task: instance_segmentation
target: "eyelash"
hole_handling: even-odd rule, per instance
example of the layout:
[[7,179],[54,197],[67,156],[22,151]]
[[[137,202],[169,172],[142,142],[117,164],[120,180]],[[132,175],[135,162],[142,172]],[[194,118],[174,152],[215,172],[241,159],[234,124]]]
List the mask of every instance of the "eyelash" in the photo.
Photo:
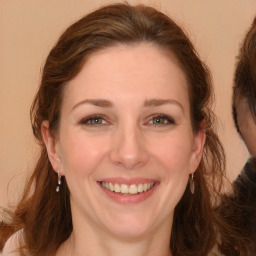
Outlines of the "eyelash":
[[[106,120],[105,116],[100,114],[98,115],[92,115],[85,118],[80,121],[79,123],[83,125],[94,126],[103,125],[107,125],[108,123]],[[146,122],[150,122],[154,120],[159,120],[164,119],[164,123],[153,123],[149,125],[160,126],[172,125],[176,124],[175,120],[169,116],[168,116],[164,114],[155,114],[151,116],[150,116],[148,121]],[[89,123],[97,120],[101,120],[106,123]]]
[[169,116],[164,114],[155,114],[150,117],[150,121],[153,121],[154,119],[158,120],[163,119],[165,120],[163,121],[167,123],[155,123],[154,125],[154,123],[150,125],[159,126],[172,125],[176,124],[175,120]]
[[107,123],[107,121],[105,121],[105,117],[102,115],[92,115],[90,116],[89,116],[81,120],[79,123],[83,125],[87,125],[90,126],[88,125],[94,126],[101,125],[105,125],[107,124],[98,123],[88,123],[96,120],[103,120]]

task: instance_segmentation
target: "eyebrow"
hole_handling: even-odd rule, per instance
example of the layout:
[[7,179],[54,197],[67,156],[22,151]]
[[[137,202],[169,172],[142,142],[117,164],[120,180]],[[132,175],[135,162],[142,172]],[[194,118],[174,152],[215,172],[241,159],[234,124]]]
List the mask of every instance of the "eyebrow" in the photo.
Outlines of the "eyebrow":
[[147,107],[156,107],[168,104],[173,104],[179,106],[182,110],[184,113],[184,109],[182,105],[182,104],[177,101],[173,99],[149,99],[151,100],[147,100],[144,102],[144,106]]
[[90,104],[96,106],[105,108],[109,108],[113,106],[113,105],[110,101],[103,99],[86,99],[76,104],[72,109],[73,110],[79,106],[85,104]]
[[[182,110],[184,113],[184,109],[182,105],[177,101],[173,99],[151,99],[149,100],[145,100],[143,105],[145,106],[143,107],[156,107],[168,104],[173,104],[179,106]],[[86,99],[76,104],[72,109],[73,110],[79,106],[84,104],[88,104],[96,106],[105,108],[109,108],[113,107],[113,103],[111,101],[103,99]]]

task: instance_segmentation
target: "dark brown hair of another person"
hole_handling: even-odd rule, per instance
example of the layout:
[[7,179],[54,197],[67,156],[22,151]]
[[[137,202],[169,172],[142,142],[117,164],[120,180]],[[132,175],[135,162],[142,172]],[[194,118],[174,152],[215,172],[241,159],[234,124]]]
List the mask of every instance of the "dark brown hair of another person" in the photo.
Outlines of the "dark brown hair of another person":
[[213,209],[213,204],[221,189],[225,165],[223,148],[215,132],[215,117],[211,111],[212,95],[213,95],[210,75],[207,68],[200,60],[192,44],[182,29],[172,20],[165,15],[152,8],[141,5],[133,6],[126,4],[116,4],[100,8],[84,17],[69,27],[61,36],[49,54],[44,67],[40,86],[31,109],[31,116],[33,132],[41,148],[41,152],[33,173],[25,188],[23,195],[8,223],[3,222],[1,228],[0,235],[2,242],[2,247],[7,238],[16,231],[23,229],[25,248],[33,255],[41,256],[46,255],[54,255],[57,249],[70,235],[73,229],[69,197],[69,190],[64,178],[60,192],[56,193],[57,176],[50,163],[41,133],[41,125],[44,120],[48,120],[52,137],[58,133],[63,92],[66,84],[78,74],[89,56],[102,49],[120,44],[133,45],[144,43],[149,43],[175,57],[187,78],[188,90],[190,103],[191,123],[195,134],[204,128],[206,135],[206,140],[202,160],[195,174],[195,192],[193,196],[187,187],[181,200],[175,209],[172,233],[170,244],[171,252],[176,256],[205,256],[210,252],[216,243],[217,237],[215,223],[223,224]]
[[[246,189],[249,187],[255,186],[249,178],[243,173],[233,185],[233,189],[231,194],[227,194],[222,196],[220,205],[217,210],[231,230],[226,229],[220,225],[220,229],[222,244],[220,247],[220,251],[226,255],[235,256],[254,256],[256,253],[256,223],[255,219],[256,205],[256,198]],[[242,137],[237,120],[236,105],[238,101],[243,98],[247,100],[251,114],[256,118],[256,17],[251,26],[247,32],[241,46],[237,61],[234,78],[233,97],[232,101],[233,109],[233,117],[236,128],[241,137]],[[250,164],[256,167],[254,159]]]
[[238,99],[245,98],[247,101],[252,115],[256,118],[256,17],[252,24],[245,37],[241,47],[240,52],[237,58],[237,61],[234,78],[233,97],[232,105],[233,107],[233,117],[237,131],[241,134],[239,128],[237,120],[236,103]]

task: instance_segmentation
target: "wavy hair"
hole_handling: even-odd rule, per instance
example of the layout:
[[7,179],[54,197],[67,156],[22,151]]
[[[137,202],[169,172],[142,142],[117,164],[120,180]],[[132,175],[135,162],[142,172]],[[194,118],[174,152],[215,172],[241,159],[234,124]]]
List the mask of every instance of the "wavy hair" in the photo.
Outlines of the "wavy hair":
[[61,193],[56,193],[57,176],[50,163],[41,133],[41,125],[44,120],[48,120],[51,134],[54,135],[58,130],[63,93],[66,83],[75,77],[80,71],[89,56],[102,49],[120,44],[135,44],[148,42],[169,52],[175,56],[187,79],[189,95],[192,127],[195,133],[204,128],[206,135],[203,157],[195,174],[195,192],[193,196],[187,187],[182,198],[175,209],[172,233],[170,244],[170,248],[174,256],[204,256],[208,254],[216,243],[217,236],[215,225],[217,216],[212,206],[221,189],[225,165],[223,148],[215,132],[215,117],[211,110],[212,99],[213,95],[210,73],[205,65],[200,59],[186,33],[171,19],[164,14],[151,7],[142,5],[132,6],[125,3],[105,6],[87,15],[69,27],[61,36],[49,54],[44,65],[40,87],[35,97],[31,110],[31,120],[34,135],[42,149],[33,173],[27,184],[22,198],[18,204],[9,224],[4,223],[0,234],[4,241],[14,232],[23,228],[24,247],[20,249],[20,254],[25,248],[33,255],[41,256],[54,254],[59,246],[70,236],[73,228],[69,197],[69,190],[64,178]]

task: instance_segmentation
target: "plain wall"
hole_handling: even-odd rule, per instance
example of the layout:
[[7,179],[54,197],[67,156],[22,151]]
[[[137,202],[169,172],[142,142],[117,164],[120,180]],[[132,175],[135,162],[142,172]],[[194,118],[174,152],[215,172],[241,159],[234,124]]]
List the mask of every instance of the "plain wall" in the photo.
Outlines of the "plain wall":
[[[74,0],[36,0],[0,0],[0,123],[0,205],[7,206],[7,200],[10,205],[14,203],[21,190],[24,178],[31,169],[36,158],[37,147],[33,138],[30,125],[29,114],[30,106],[39,83],[42,65],[49,51],[62,31],[73,22],[87,13],[102,5],[118,1]],[[233,124],[231,112],[231,94],[235,59],[241,42],[247,29],[250,25],[256,12],[256,0],[172,0],[152,1],[127,1],[131,3],[145,3],[155,7],[166,13],[184,27],[198,51],[201,57],[211,69],[215,88],[216,98],[215,111],[219,119],[219,134],[225,148],[227,157],[227,170],[229,177],[233,180],[241,169],[248,157],[248,153],[236,132]]]

